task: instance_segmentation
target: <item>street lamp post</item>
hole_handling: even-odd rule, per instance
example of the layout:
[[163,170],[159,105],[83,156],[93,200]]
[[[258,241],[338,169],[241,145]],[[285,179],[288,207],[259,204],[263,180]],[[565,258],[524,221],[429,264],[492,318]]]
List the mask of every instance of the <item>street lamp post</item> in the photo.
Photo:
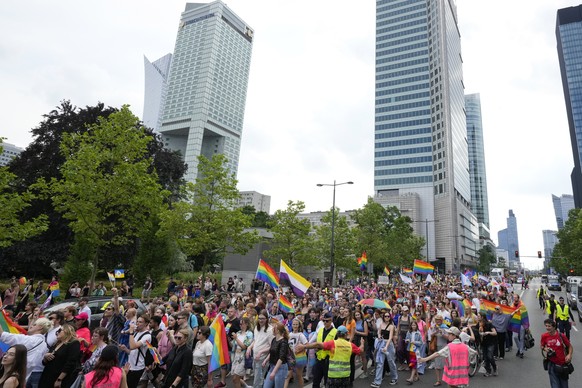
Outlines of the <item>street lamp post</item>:
[[430,222],[435,223],[439,221],[440,220],[430,220],[427,219],[423,220],[413,220],[413,222],[421,223],[425,223],[425,227],[426,245],[426,259],[429,263],[430,260],[429,255],[429,243],[428,224]]
[[330,259],[331,281],[331,288],[334,284],[334,279],[335,265],[334,261],[335,256],[334,251],[335,246],[334,245],[335,218],[335,200],[336,186],[348,184],[354,184],[350,181],[338,183],[334,180],[333,184],[324,184],[318,183],[317,185],[318,187],[327,186],[332,186],[333,188],[332,214],[331,238],[330,251]]

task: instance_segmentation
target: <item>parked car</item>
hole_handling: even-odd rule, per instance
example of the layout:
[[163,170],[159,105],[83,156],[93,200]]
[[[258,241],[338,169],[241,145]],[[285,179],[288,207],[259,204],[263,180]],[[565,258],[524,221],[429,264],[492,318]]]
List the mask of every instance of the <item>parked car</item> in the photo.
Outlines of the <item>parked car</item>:
[[560,283],[558,275],[548,275],[548,290],[553,291],[561,291],[562,289],[561,283]]
[[[88,305],[91,310],[91,315],[90,328],[92,329],[99,326],[99,323],[103,315],[103,307],[106,303],[111,301],[112,297],[110,296],[88,296]],[[72,305],[78,308],[78,298],[68,299],[47,308],[43,312],[45,316],[52,311],[62,310],[67,307]],[[146,311],[145,305],[137,298],[121,298],[120,303],[125,307],[127,306],[127,302],[131,300],[135,302],[138,310],[138,315]]]

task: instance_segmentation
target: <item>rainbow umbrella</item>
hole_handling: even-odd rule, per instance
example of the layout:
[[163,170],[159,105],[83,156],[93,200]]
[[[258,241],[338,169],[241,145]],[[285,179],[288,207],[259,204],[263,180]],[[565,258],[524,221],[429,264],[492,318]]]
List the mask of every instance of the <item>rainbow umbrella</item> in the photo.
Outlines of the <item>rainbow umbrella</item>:
[[369,306],[375,308],[381,308],[391,309],[390,305],[386,302],[379,299],[373,299],[369,298],[371,299],[364,299],[360,301],[356,304],[361,305]]

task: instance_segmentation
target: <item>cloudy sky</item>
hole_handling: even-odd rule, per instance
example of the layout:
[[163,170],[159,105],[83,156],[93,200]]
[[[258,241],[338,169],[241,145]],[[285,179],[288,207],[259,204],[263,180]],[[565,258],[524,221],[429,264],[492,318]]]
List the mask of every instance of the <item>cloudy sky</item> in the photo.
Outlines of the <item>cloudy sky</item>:
[[[231,0],[226,3],[255,30],[255,35],[238,178],[240,190],[253,190],[272,196],[271,211],[285,207],[288,200],[304,200],[309,212],[331,208],[332,189],[315,187],[317,183],[356,182],[337,189],[336,204],[343,210],[361,207],[373,192],[374,60],[375,0],[305,0],[287,1]],[[564,0],[457,0],[463,53],[466,93],[481,93],[487,166],[491,228],[495,242],[498,230],[505,228],[509,208],[517,215],[521,256],[534,256],[543,248],[542,229],[557,229],[550,194],[571,193],[570,174],[573,164],[556,50],[555,25],[557,9],[579,4]],[[8,0],[0,2],[0,106],[4,112],[0,117],[0,136],[23,148],[31,141],[30,130],[64,98],[79,106],[93,105],[99,101],[117,107],[127,103],[140,118],[143,110],[143,55],[154,60],[173,50],[180,15],[186,2],[175,0],[76,1]],[[541,260],[525,259],[530,269],[541,264]]]

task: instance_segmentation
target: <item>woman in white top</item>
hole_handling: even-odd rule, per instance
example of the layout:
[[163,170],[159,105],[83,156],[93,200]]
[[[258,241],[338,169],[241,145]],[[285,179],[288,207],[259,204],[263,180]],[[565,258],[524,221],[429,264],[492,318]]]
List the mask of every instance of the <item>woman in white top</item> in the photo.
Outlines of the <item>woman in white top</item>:
[[254,336],[253,341],[247,350],[246,357],[250,357],[252,351],[253,356],[253,362],[254,376],[253,387],[258,388],[262,388],[264,381],[264,371],[262,365],[263,361],[268,357],[271,343],[274,337],[273,329],[269,324],[269,317],[266,310],[262,310],[258,315],[257,324],[254,330]]
[[212,375],[208,373],[208,367],[212,353],[213,347],[212,343],[207,339],[210,335],[210,330],[208,326],[202,326],[198,328],[197,337],[198,335],[198,341],[193,352],[192,384],[192,388],[202,388],[212,385]]
[[295,350],[295,345],[300,344],[305,345],[308,341],[303,332],[303,325],[299,319],[295,318],[292,322],[292,331],[289,335],[289,350],[295,353],[295,365],[288,365],[289,369],[287,377],[285,381],[284,388],[288,387],[291,379],[295,375],[299,387],[303,387],[304,383],[303,378],[303,370],[307,362],[307,355],[305,351],[298,353]]

